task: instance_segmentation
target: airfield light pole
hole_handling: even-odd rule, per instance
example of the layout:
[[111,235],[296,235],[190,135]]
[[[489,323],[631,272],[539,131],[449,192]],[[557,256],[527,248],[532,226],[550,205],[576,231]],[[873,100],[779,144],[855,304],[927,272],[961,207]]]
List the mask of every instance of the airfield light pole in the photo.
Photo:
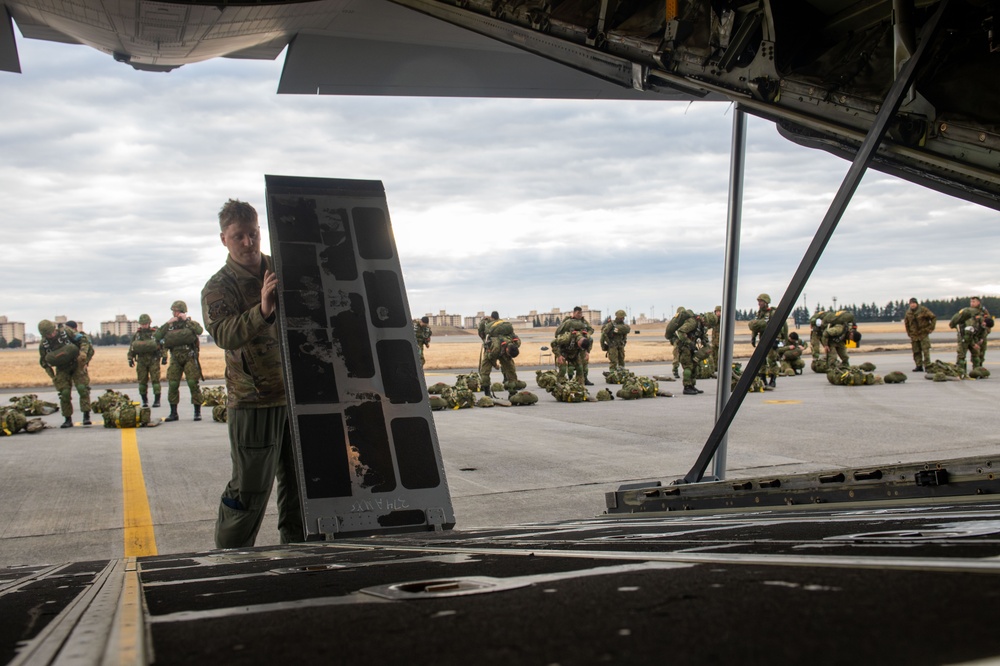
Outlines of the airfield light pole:
[[917,68],[938,32],[941,20],[949,5],[949,0],[941,0],[936,10],[923,27],[917,48],[894,80],[868,132],[858,148],[854,159],[825,216],[783,295],[729,399],[726,403],[696,462],[686,476],[674,483],[697,483],[703,480],[706,468],[718,449],[743,401],[754,378],[761,367],[778,334],[825,249],[882,140],[915,78]]
[[[720,327],[719,356],[717,360],[717,371],[718,377],[716,407],[716,422],[720,420],[730,396],[735,319],[735,310],[739,260],[745,157],[747,120],[745,112],[737,102],[734,107],[732,136],[726,247],[724,271],[724,286]],[[713,458],[713,477],[719,481],[725,478],[727,463],[727,434],[723,431]]]

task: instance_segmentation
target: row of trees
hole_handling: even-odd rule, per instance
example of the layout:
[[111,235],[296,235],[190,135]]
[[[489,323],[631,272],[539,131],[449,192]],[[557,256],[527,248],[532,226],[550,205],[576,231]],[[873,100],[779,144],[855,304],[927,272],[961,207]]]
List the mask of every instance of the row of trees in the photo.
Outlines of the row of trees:
[[17,338],[13,338],[13,339],[9,341],[4,337],[0,335],[0,349],[5,349],[9,348],[13,349],[23,347],[23,341]]
[[[858,305],[854,304],[839,304],[835,307],[818,302],[812,312],[839,310],[852,311],[857,322],[881,322],[900,321],[904,318],[908,305],[908,300],[890,301],[883,306],[879,306],[875,303]],[[934,313],[939,320],[948,320],[961,309],[968,306],[970,296],[945,299],[919,301]],[[811,312],[803,305],[792,310],[792,317],[797,325],[808,324]],[[989,312],[1000,313],[1000,297],[987,296],[982,298],[982,304]],[[736,310],[736,320],[749,321],[756,317],[756,310]]]

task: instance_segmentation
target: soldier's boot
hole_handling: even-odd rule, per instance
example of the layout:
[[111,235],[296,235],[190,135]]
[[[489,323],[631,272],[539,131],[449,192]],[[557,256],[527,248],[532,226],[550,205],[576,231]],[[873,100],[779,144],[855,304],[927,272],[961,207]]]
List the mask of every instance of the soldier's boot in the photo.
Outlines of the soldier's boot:
[[74,426],[74,424],[71,416],[66,416],[63,424],[61,424],[60,428],[69,428]]
[[679,373],[678,368],[674,367],[673,370],[673,377],[676,378],[680,378],[680,374]]
[[595,385],[591,382],[584,374],[584,385],[591,386]]
[[89,411],[85,411],[84,413],[83,411],[83,416],[82,425],[92,425],[92,423],[90,417],[90,413]]
[[685,386],[683,390],[683,395],[698,395],[703,392],[700,391],[693,386]]
[[923,372],[924,370],[923,366],[919,364],[914,367],[913,372]]
[[165,422],[178,421],[179,417],[177,410],[177,404],[170,404],[170,414],[165,418]]
[[492,397],[491,388],[489,384],[484,382],[483,387],[483,391],[485,396],[488,397]]
[[154,397],[154,402],[152,406],[153,407],[159,407],[161,406],[160,399],[160,394],[155,392]]
[[141,394],[142,403],[142,407],[148,407],[148,394],[149,393],[145,392]]
[[194,415],[193,420],[198,421],[202,420],[201,413],[201,405],[195,404],[194,407]]
[[767,385],[773,388],[777,387],[776,386],[776,377],[774,375],[770,376],[770,377]]

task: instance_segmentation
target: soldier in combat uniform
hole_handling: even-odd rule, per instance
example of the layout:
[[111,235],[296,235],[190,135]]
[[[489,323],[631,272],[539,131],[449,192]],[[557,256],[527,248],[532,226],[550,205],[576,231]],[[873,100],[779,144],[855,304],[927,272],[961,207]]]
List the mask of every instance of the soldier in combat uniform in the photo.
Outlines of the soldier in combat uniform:
[[490,316],[482,318],[477,331],[483,343],[483,351],[479,371],[483,390],[486,396],[492,396],[490,381],[490,375],[493,368],[498,364],[501,370],[504,381],[503,385],[511,398],[517,391],[517,378],[514,360],[519,354],[520,340],[515,334],[512,324],[500,318],[497,311],[493,311]]
[[79,397],[80,408],[83,413],[82,425],[91,425],[90,414],[91,409],[88,364],[93,354],[93,348],[89,337],[67,326],[59,330],[51,320],[42,320],[38,325],[38,329],[43,338],[39,346],[40,365],[50,377],[59,396],[61,413],[65,420],[60,427],[65,428],[73,427],[72,387],[75,386]]
[[413,328],[420,356],[421,366],[425,364],[424,351],[424,347],[429,348],[432,335],[432,331],[429,325],[429,318],[425,316],[417,320],[413,320]]
[[[779,350],[787,344],[787,324],[783,324],[775,341],[767,355],[766,362],[758,373],[765,381],[766,386],[772,389],[776,387],[776,377],[779,371]],[[757,298],[758,308],[757,317],[748,324],[752,332],[751,343],[755,348],[758,337],[763,334],[775,310],[770,306],[771,298],[767,293],[761,293]]]
[[687,316],[677,329],[675,346],[679,351],[680,362],[683,370],[683,395],[697,395],[704,392],[696,388],[697,364],[704,355],[702,351],[709,343],[707,332],[703,319],[692,311],[685,309],[683,314]]
[[215,534],[215,545],[220,548],[253,547],[276,479],[277,483],[278,527],[282,543],[298,542],[305,538],[295,462],[288,419],[277,322],[277,297],[278,281],[271,258],[260,251],[260,230],[256,211],[249,203],[229,199],[219,211],[220,238],[229,253],[224,266],[203,287],[201,301],[206,324],[217,345],[226,351],[227,423],[231,450],[232,476],[221,496]]
[[[571,333],[575,331],[586,331],[588,336],[592,336],[594,332],[593,327],[583,317],[583,311],[581,306],[575,306],[570,317],[568,317],[560,324],[555,333],[556,339],[566,333]],[[587,351],[583,351],[582,359],[577,362],[582,369],[582,383],[586,385],[594,385],[589,380],[587,376],[589,364],[589,347]]]
[[138,386],[142,401],[142,406],[148,406],[148,384],[153,383],[154,399],[153,407],[160,407],[161,388],[160,377],[160,361],[163,353],[159,343],[154,339],[155,331],[151,326],[151,317],[147,314],[141,314],[139,318],[139,327],[132,337],[127,355],[129,366],[136,368],[138,382]]
[[[186,379],[191,395],[191,401],[194,408],[194,421],[201,421],[200,409],[203,402],[199,386],[201,371],[198,358],[200,345],[198,336],[203,332],[202,326],[188,316],[186,303],[178,300],[172,303],[171,308],[173,315],[165,324],[157,328],[153,338],[170,352],[170,362],[167,370],[169,414],[164,421],[176,421],[180,418],[177,411],[179,400],[179,386],[182,376]],[[165,356],[161,363],[168,363]]]
[[602,350],[606,352],[609,360],[609,370],[614,371],[625,366],[625,348],[631,327],[624,321],[627,313],[623,310],[617,310],[613,321],[609,321],[603,326],[600,343]]
[[917,298],[910,298],[908,308],[904,318],[904,324],[907,335],[910,337],[913,356],[915,363],[914,372],[921,372],[931,363],[930,354],[930,343],[929,336],[936,326],[936,317],[932,311],[925,306],[919,305]]
[[954,315],[949,323],[949,327],[957,331],[957,364],[963,372],[967,369],[966,360],[966,354],[970,357],[973,369],[982,367],[985,355],[987,334],[993,326],[993,319],[985,308],[981,304],[981,300],[977,297],[971,297],[969,307],[964,308]]

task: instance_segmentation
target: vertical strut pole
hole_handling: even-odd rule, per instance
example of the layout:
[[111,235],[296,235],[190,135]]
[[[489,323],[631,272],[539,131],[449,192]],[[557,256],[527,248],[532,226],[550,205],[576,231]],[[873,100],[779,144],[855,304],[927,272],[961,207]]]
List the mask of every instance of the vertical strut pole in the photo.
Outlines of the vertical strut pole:
[[[718,378],[716,408],[716,421],[718,421],[730,397],[730,391],[735,323],[736,296],[738,275],[745,159],[747,117],[740,104],[736,102],[734,106],[729,189],[729,202],[721,318],[720,329],[719,355],[717,365]],[[727,433],[723,432],[714,455],[713,466],[713,477],[719,480],[725,479],[727,460]]]
[[950,0],[941,0],[936,11],[924,26],[916,50],[904,66],[890,88],[885,100],[876,116],[823,220],[773,314],[739,381],[721,412],[695,464],[685,477],[676,483],[696,483],[703,479],[705,470],[722,442],[735,415],[746,396],[749,388],[777,337],[779,330],[788,317],[838,224],[905,96],[915,77],[917,67],[936,35]]

